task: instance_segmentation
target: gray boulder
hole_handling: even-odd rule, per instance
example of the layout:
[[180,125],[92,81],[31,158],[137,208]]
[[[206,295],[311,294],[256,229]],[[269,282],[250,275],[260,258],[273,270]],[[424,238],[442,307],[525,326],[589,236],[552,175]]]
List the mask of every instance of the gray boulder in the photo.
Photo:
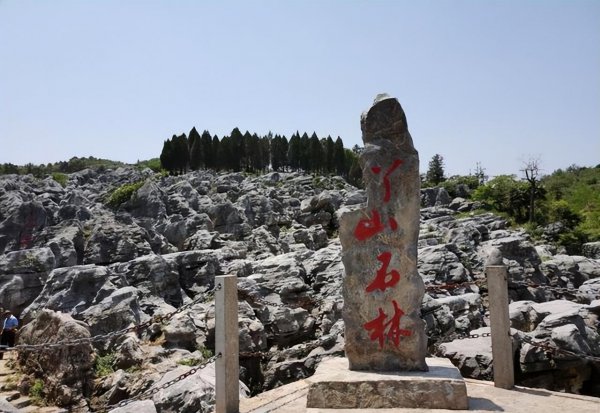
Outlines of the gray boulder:
[[585,257],[598,260],[600,259],[600,241],[595,241],[597,242],[591,242],[583,244],[582,249],[582,253]]
[[[43,377],[45,399],[51,403],[61,406],[76,405],[83,401],[83,397],[89,397],[93,387],[93,366],[94,358],[91,344],[87,343],[73,346],[63,347],[58,351],[41,352],[37,351],[30,351],[19,352],[18,364],[25,375],[36,378]],[[19,344],[27,344],[31,345],[53,343],[67,341],[90,337],[89,331],[85,324],[72,319],[69,315],[47,310],[42,310],[35,319],[20,330]]]
[[30,249],[10,252],[4,255],[0,256],[0,302],[3,307],[12,311],[16,314],[20,314],[23,310],[33,302],[40,293],[47,278],[49,273],[53,270],[56,264],[55,257],[50,248],[34,248]]
[[452,201],[446,189],[439,187],[434,187],[430,188],[421,188],[421,207],[433,207],[444,206],[449,205]]

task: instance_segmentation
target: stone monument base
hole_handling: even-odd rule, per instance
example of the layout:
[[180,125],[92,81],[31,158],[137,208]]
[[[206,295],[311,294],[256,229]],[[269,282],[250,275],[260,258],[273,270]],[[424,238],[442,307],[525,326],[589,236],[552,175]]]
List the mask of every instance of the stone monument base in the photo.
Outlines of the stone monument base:
[[413,371],[385,372],[357,371],[349,370],[348,359],[339,357],[323,360],[312,377],[307,379],[310,383],[307,399],[307,408],[339,409],[396,408],[414,408],[468,410],[468,402],[466,385],[459,371],[447,358],[426,358],[429,372]]

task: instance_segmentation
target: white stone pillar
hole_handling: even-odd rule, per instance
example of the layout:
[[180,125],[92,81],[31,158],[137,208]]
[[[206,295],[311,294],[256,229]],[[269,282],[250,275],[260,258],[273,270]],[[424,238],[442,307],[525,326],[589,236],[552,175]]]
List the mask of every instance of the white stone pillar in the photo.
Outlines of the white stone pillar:
[[216,361],[216,384],[215,388],[216,402],[215,413],[239,413],[239,342],[237,277],[232,275],[214,277],[216,289],[215,298],[215,344],[216,354],[222,354]]
[[489,293],[490,314],[494,380],[495,387],[510,389],[514,387],[514,367],[512,341],[510,330],[507,272],[506,266],[502,265],[488,265],[485,270],[487,278]]

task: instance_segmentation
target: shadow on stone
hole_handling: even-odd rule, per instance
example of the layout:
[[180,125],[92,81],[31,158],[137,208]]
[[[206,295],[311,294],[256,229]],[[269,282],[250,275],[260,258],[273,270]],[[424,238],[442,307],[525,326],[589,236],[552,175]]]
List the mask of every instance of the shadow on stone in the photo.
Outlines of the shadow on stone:
[[476,397],[468,397],[469,406],[469,410],[495,411],[505,411],[502,407],[496,404],[488,399]]

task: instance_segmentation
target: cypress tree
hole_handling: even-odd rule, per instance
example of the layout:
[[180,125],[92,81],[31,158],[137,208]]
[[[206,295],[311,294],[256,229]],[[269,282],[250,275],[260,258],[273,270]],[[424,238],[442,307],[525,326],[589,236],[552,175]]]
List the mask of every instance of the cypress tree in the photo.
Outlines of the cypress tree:
[[195,127],[190,131],[188,140],[190,147],[189,162],[191,170],[197,170],[204,166],[205,166],[202,142],[201,138]]
[[[237,127],[232,130],[232,131],[229,137],[228,142],[228,153],[227,157],[228,169],[231,169],[236,172],[240,172],[242,165],[242,160],[245,159],[244,141],[243,136]],[[223,138],[222,143],[225,138]]]
[[337,175],[344,176],[346,171],[346,167],[345,163],[346,157],[345,153],[342,139],[338,136],[335,142],[334,154],[334,158],[335,170]]
[[437,185],[445,180],[444,171],[443,161],[443,157],[439,154],[435,154],[430,161],[429,164],[428,170],[426,174],[426,179],[429,183],[433,185]]
[[317,173],[322,170],[323,162],[323,148],[320,141],[315,132],[314,131],[310,138],[309,153],[309,167],[311,172]]
[[174,154],[172,140],[168,139],[164,141],[162,152],[160,156],[161,167],[166,170],[170,173],[173,173],[175,168],[174,167],[175,162],[174,161]]
[[325,148],[324,152],[325,160],[325,169],[327,173],[335,173],[335,165],[334,161],[335,157],[335,146],[334,142],[330,136],[328,136],[325,141],[324,148]]
[[207,169],[211,168],[214,169],[216,160],[213,152],[212,143],[212,139],[210,133],[206,130],[204,130],[200,138],[201,142],[204,165]]
[[221,152],[220,143],[219,139],[217,135],[214,135],[212,139],[211,150],[212,148],[212,167],[216,170],[220,170],[224,169],[223,162],[221,158]]
[[301,146],[300,137],[297,131],[290,139],[288,149],[288,164],[292,171],[296,171],[300,168]]
[[310,172],[311,163],[310,160],[310,140],[306,132],[300,137],[300,168],[306,172]]

